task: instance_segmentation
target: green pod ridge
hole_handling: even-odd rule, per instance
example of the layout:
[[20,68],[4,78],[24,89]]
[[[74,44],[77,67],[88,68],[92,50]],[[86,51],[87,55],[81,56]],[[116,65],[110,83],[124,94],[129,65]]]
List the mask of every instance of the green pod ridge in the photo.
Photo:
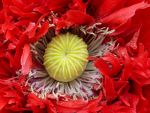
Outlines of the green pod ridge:
[[88,62],[88,55],[87,44],[83,41],[84,40],[76,35],[69,33],[65,33],[67,34],[63,34],[53,37],[52,41],[48,44],[46,50],[45,48],[44,61],[44,65],[49,75],[49,76],[58,81],[63,82],[69,82],[74,80],[80,76],[83,72],[85,69]]

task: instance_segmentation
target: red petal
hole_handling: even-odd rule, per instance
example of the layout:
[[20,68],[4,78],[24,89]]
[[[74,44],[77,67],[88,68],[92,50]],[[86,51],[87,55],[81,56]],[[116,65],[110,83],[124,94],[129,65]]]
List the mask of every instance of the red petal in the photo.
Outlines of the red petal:
[[4,98],[0,98],[0,112],[7,104],[7,100]]
[[119,26],[119,25],[124,23],[128,21],[126,20],[128,20],[135,15],[135,12],[140,9],[144,9],[145,8],[150,7],[150,4],[144,3],[146,2],[140,2],[142,3],[138,3],[128,7],[120,9],[121,10],[117,11],[110,15],[106,17],[101,19],[102,24],[103,23],[106,23],[112,26],[112,25],[117,26],[115,25]]
[[[41,29],[40,27],[39,29],[37,24],[35,25],[34,23],[30,23],[26,31],[27,32],[29,32],[29,35],[28,33],[31,42],[36,42],[36,41],[47,33],[49,28],[49,22],[47,21],[42,24]],[[39,23],[41,21],[42,17],[39,19]]]
[[120,95],[121,95],[128,92],[130,88],[130,85],[128,81],[124,81],[118,80],[120,81],[115,81],[114,83],[115,89],[119,96]]
[[103,60],[108,61],[106,62],[110,63],[111,67],[112,65],[111,70],[111,74],[112,76],[117,74],[120,70],[122,66],[121,67],[121,63],[119,59],[119,58],[116,57],[112,54],[110,53],[103,57]]
[[15,14],[20,17],[28,18],[32,20],[36,20],[38,16],[36,13],[32,12],[23,12],[22,10],[15,6],[11,6],[9,7],[11,11]]
[[56,108],[58,108],[58,112],[62,112],[63,110],[64,113],[77,112],[78,111],[87,105],[89,103],[87,101],[79,100],[73,101],[69,100],[71,101],[64,102],[66,101],[62,102],[61,101],[58,103],[58,107]]
[[142,87],[142,92],[144,97],[149,101],[150,101],[150,82],[149,84]]
[[139,101],[139,100],[138,96],[127,93],[124,93],[124,94],[120,96],[122,102],[123,100],[124,104],[127,104],[125,105],[132,107],[136,112],[136,107]]
[[135,111],[131,108],[126,106],[115,104],[111,104],[113,105],[108,105],[103,107],[102,112],[103,113],[136,113],[136,111]]
[[109,78],[110,77],[105,76],[103,85],[105,92],[105,96],[106,94],[107,101],[113,101],[117,96],[117,91],[116,93],[113,79]]
[[84,108],[77,113],[85,113],[83,112],[87,113],[92,112],[96,113],[100,111],[101,111],[102,107],[100,104],[101,100],[103,99],[103,95],[100,93],[99,97],[98,97],[95,99],[89,101],[88,103],[89,104],[84,107],[82,107]]
[[128,42],[127,46],[131,47],[133,49],[137,49],[137,43],[140,31],[140,28],[134,35],[132,39],[131,38],[130,42]]
[[56,11],[60,11],[65,10],[63,9],[69,5],[70,2],[71,4],[71,0],[49,0],[48,5],[49,10]]
[[108,15],[113,12],[123,7],[127,1],[125,0],[124,1],[120,0],[103,0],[102,4],[99,9],[98,11],[100,12],[98,14],[100,18],[104,18],[103,17]]
[[39,106],[41,108],[45,108],[45,106],[42,99],[39,98],[35,95],[31,93],[31,94],[28,95],[28,106]]
[[50,23],[46,21],[39,30],[38,32],[37,30],[37,33],[35,37],[35,40],[37,40],[43,36],[48,32],[49,24]]
[[21,8],[25,7],[27,5],[22,1],[24,0],[12,0],[13,4],[18,7]]
[[0,79],[5,78],[6,79],[8,77],[12,77],[12,74],[11,69],[7,60],[2,58],[0,60],[0,66],[1,64],[0,71]]
[[77,10],[79,10],[85,13],[86,13],[86,4],[82,2],[84,1],[82,0],[73,0],[73,2],[70,6],[70,9]]
[[26,44],[23,49],[23,53],[21,57],[22,73],[25,75],[28,74],[32,65],[32,59],[30,51],[30,47],[29,44]]
[[61,101],[57,104],[60,106],[67,107],[70,108],[68,107],[73,108],[80,108],[86,105],[88,103],[86,101],[78,100],[74,101],[70,101],[64,102],[66,101]]
[[34,113],[45,113],[45,109],[46,107],[44,102],[45,101],[39,98],[35,95],[31,93],[28,95],[28,100],[27,107],[30,107],[33,112]]
[[90,16],[78,10],[69,10],[67,13],[62,16],[63,17],[59,19],[57,25],[57,29],[60,30],[60,29],[65,27],[69,27],[73,25],[86,25],[91,23],[94,22],[94,19]]
[[150,20],[149,22],[150,18],[150,8],[149,8],[144,12],[142,13],[145,15],[141,15],[142,21],[143,22],[142,25],[139,37],[139,40],[138,41],[143,43],[146,49],[150,52],[150,43],[149,45],[150,38],[149,40],[150,34],[150,28],[149,30],[150,24]]
[[120,79],[121,80],[127,81],[129,78],[131,74],[132,70],[132,63],[127,51],[126,48],[119,48],[118,51],[119,56],[122,57],[123,61],[124,69],[123,67],[122,73]]
[[111,71],[108,65],[104,60],[99,58],[100,59],[97,59],[94,63],[96,68],[99,70],[102,75],[107,76],[111,76]]

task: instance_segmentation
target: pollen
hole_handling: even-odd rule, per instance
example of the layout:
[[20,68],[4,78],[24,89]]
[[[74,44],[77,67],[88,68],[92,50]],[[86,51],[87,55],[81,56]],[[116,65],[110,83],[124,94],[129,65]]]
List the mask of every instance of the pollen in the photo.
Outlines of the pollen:
[[65,33],[67,34],[63,34],[53,37],[51,42],[49,43],[48,44],[46,50],[45,48],[44,60],[44,64],[45,68],[49,75],[49,76],[58,81],[63,82],[69,82],[74,80],[80,76],[81,76],[85,69],[88,62],[88,55],[87,44],[83,41],[84,40],[76,35],[69,33]]

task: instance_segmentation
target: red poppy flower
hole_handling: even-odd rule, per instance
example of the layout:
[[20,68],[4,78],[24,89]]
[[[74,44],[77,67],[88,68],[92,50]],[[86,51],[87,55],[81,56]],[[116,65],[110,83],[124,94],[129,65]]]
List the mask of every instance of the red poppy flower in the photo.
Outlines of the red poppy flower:
[[127,1],[118,0],[63,0],[0,0],[0,83],[0,113],[24,113],[28,112],[39,113],[150,113],[150,60],[149,55],[150,49],[149,42],[150,30],[149,32],[150,20],[150,0],[125,0]]

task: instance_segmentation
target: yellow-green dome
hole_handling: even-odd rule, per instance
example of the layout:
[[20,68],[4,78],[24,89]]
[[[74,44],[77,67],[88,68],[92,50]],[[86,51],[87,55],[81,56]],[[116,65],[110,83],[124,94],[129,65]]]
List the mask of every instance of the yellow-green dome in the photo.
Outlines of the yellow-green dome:
[[86,43],[81,38],[76,35],[71,34],[69,33],[65,33],[67,34],[63,34],[53,37],[52,41],[48,44],[46,50],[45,48],[44,61],[44,65],[50,77],[51,77],[58,81],[64,82],[68,82],[73,80],[80,76],[83,72],[86,67],[88,60],[87,61],[88,56],[88,52]]

